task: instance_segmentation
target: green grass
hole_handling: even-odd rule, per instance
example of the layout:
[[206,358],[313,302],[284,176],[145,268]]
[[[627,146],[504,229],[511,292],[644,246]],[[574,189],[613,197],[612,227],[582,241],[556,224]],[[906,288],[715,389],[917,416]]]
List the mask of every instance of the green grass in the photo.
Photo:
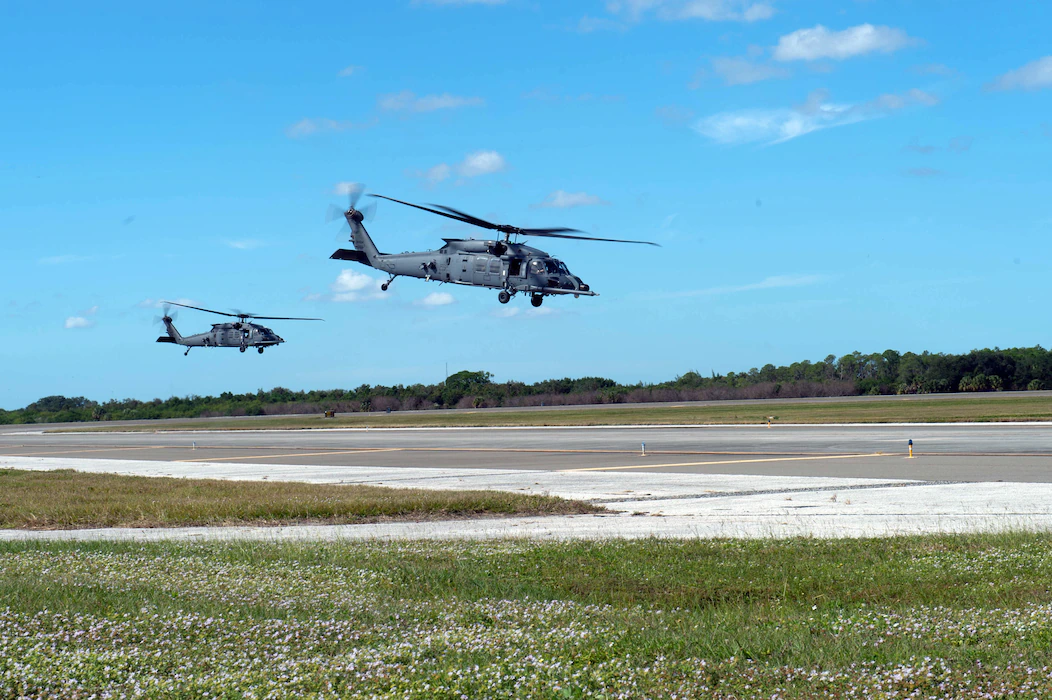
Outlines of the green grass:
[[70,470],[34,471],[0,469],[0,528],[58,529],[106,527],[165,527],[211,525],[282,525],[312,523],[334,524],[403,520],[431,520],[500,515],[541,515],[597,512],[603,509],[581,502],[552,497],[493,491],[452,491],[392,488],[371,486],[146,477],[83,473]]
[[235,418],[203,421],[174,421],[156,425],[112,426],[68,429],[93,431],[222,430],[298,429],[345,427],[535,426],[702,424],[764,424],[771,415],[779,423],[803,424],[830,423],[951,422],[1037,421],[1052,420],[1052,398],[1019,392],[936,398],[909,396],[871,400],[862,399],[827,402],[776,400],[746,404],[686,403],[674,406],[651,406],[639,404],[570,409],[516,411],[426,412],[363,413],[341,414],[332,420],[315,415],[244,419]]
[[105,691],[163,696],[256,696],[432,697],[667,697],[903,697],[916,690],[922,697],[979,697],[986,693],[1048,697],[1052,692],[1047,650],[1052,646],[1052,536],[1006,532],[998,535],[915,537],[864,540],[528,542],[385,542],[308,544],[212,543],[178,545],[0,543],[0,695],[83,695]]

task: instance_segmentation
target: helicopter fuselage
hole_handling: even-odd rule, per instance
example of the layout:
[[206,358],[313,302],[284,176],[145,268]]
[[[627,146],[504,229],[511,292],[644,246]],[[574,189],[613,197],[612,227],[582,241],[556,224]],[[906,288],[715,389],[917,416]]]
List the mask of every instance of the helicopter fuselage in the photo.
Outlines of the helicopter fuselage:
[[209,347],[268,347],[285,342],[270,329],[258,324],[241,322],[239,323],[222,323],[213,325],[210,331],[185,338],[189,345]]
[[333,254],[333,258],[359,262],[387,273],[393,278],[399,276],[414,277],[431,281],[500,289],[512,294],[519,292],[534,295],[551,295],[598,296],[581,279],[570,272],[564,263],[541,250],[519,243],[465,239],[445,239],[445,245],[438,250],[395,254],[377,254],[371,262],[360,250],[340,250]]
[[185,336],[179,334],[170,320],[165,319],[165,325],[169,335],[161,336],[156,341],[176,344],[187,347],[187,353],[191,347],[204,347],[208,348],[221,347],[239,348],[243,353],[247,348],[255,347],[261,354],[264,348],[286,342],[270,329],[261,325],[245,322],[213,324],[212,329],[207,332]]

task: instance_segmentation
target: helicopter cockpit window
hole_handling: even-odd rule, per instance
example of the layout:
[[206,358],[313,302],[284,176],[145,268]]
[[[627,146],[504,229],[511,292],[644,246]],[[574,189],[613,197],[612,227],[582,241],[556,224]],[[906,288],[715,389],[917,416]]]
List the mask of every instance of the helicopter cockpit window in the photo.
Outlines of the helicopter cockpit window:
[[571,274],[566,265],[561,261],[555,261],[557,265],[559,272],[566,275],[570,275]]
[[530,272],[534,274],[544,274],[546,270],[545,265],[542,261],[538,260],[532,260],[530,263]]
[[548,273],[556,274],[560,271],[557,261],[550,259],[544,261],[546,269]]

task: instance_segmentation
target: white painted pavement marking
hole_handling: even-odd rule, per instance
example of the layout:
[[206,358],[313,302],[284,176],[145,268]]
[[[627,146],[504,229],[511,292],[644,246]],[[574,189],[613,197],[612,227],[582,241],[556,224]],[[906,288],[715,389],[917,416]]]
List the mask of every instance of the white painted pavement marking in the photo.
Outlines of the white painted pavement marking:
[[524,471],[518,470],[397,468],[215,463],[180,464],[151,461],[0,457],[0,467],[43,470],[74,468],[89,472],[251,480],[273,479],[328,483],[353,483],[449,489],[485,489],[514,490],[605,502],[612,514],[436,522],[330,526],[124,529],[57,531],[0,530],[0,540],[45,539],[94,540],[215,539],[300,540],[536,537],[540,538],[731,537],[853,537],[944,532],[1003,531],[1013,529],[1052,531],[1052,484],[984,482],[980,483],[937,483],[906,480],[815,477],[775,477],[754,475]]

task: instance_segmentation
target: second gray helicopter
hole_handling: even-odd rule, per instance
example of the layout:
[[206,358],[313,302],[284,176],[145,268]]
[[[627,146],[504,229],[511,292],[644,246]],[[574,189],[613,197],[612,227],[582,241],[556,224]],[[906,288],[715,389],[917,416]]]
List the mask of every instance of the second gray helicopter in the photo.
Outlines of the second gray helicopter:
[[[403,276],[441,282],[499,289],[498,301],[505,305],[518,292],[529,295],[533,307],[540,307],[547,295],[598,296],[581,278],[572,274],[564,263],[544,251],[510,240],[520,236],[659,245],[648,241],[597,238],[570,234],[579,230],[567,228],[520,228],[503,224],[496,224],[448,207],[437,205],[432,208],[406,202],[381,195],[370,195],[433,213],[448,218],[495,231],[503,237],[493,240],[455,239],[443,238],[445,244],[439,250],[396,254],[380,253],[362,224],[365,214],[355,208],[361,189],[350,192],[350,208],[340,213],[350,228],[350,238],[355,250],[339,249],[331,255],[331,259],[353,261],[388,273],[389,279],[380,286],[385,292],[396,277]],[[338,212],[330,210],[330,220]]]
[[[237,347],[243,354],[250,347],[255,347],[261,355],[265,348],[286,342],[269,328],[257,323],[251,322],[247,319],[266,320],[303,320],[320,321],[324,319],[316,318],[276,317],[259,316],[243,312],[229,313],[173,302],[164,302],[164,316],[157,320],[163,323],[167,334],[158,337],[156,342],[176,344],[186,347],[185,357],[192,347]],[[213,324],[210,331],[186,336],[181,335],[175,327],[170,309],[171,305],[237,318],[237,322],[230,322]]]

